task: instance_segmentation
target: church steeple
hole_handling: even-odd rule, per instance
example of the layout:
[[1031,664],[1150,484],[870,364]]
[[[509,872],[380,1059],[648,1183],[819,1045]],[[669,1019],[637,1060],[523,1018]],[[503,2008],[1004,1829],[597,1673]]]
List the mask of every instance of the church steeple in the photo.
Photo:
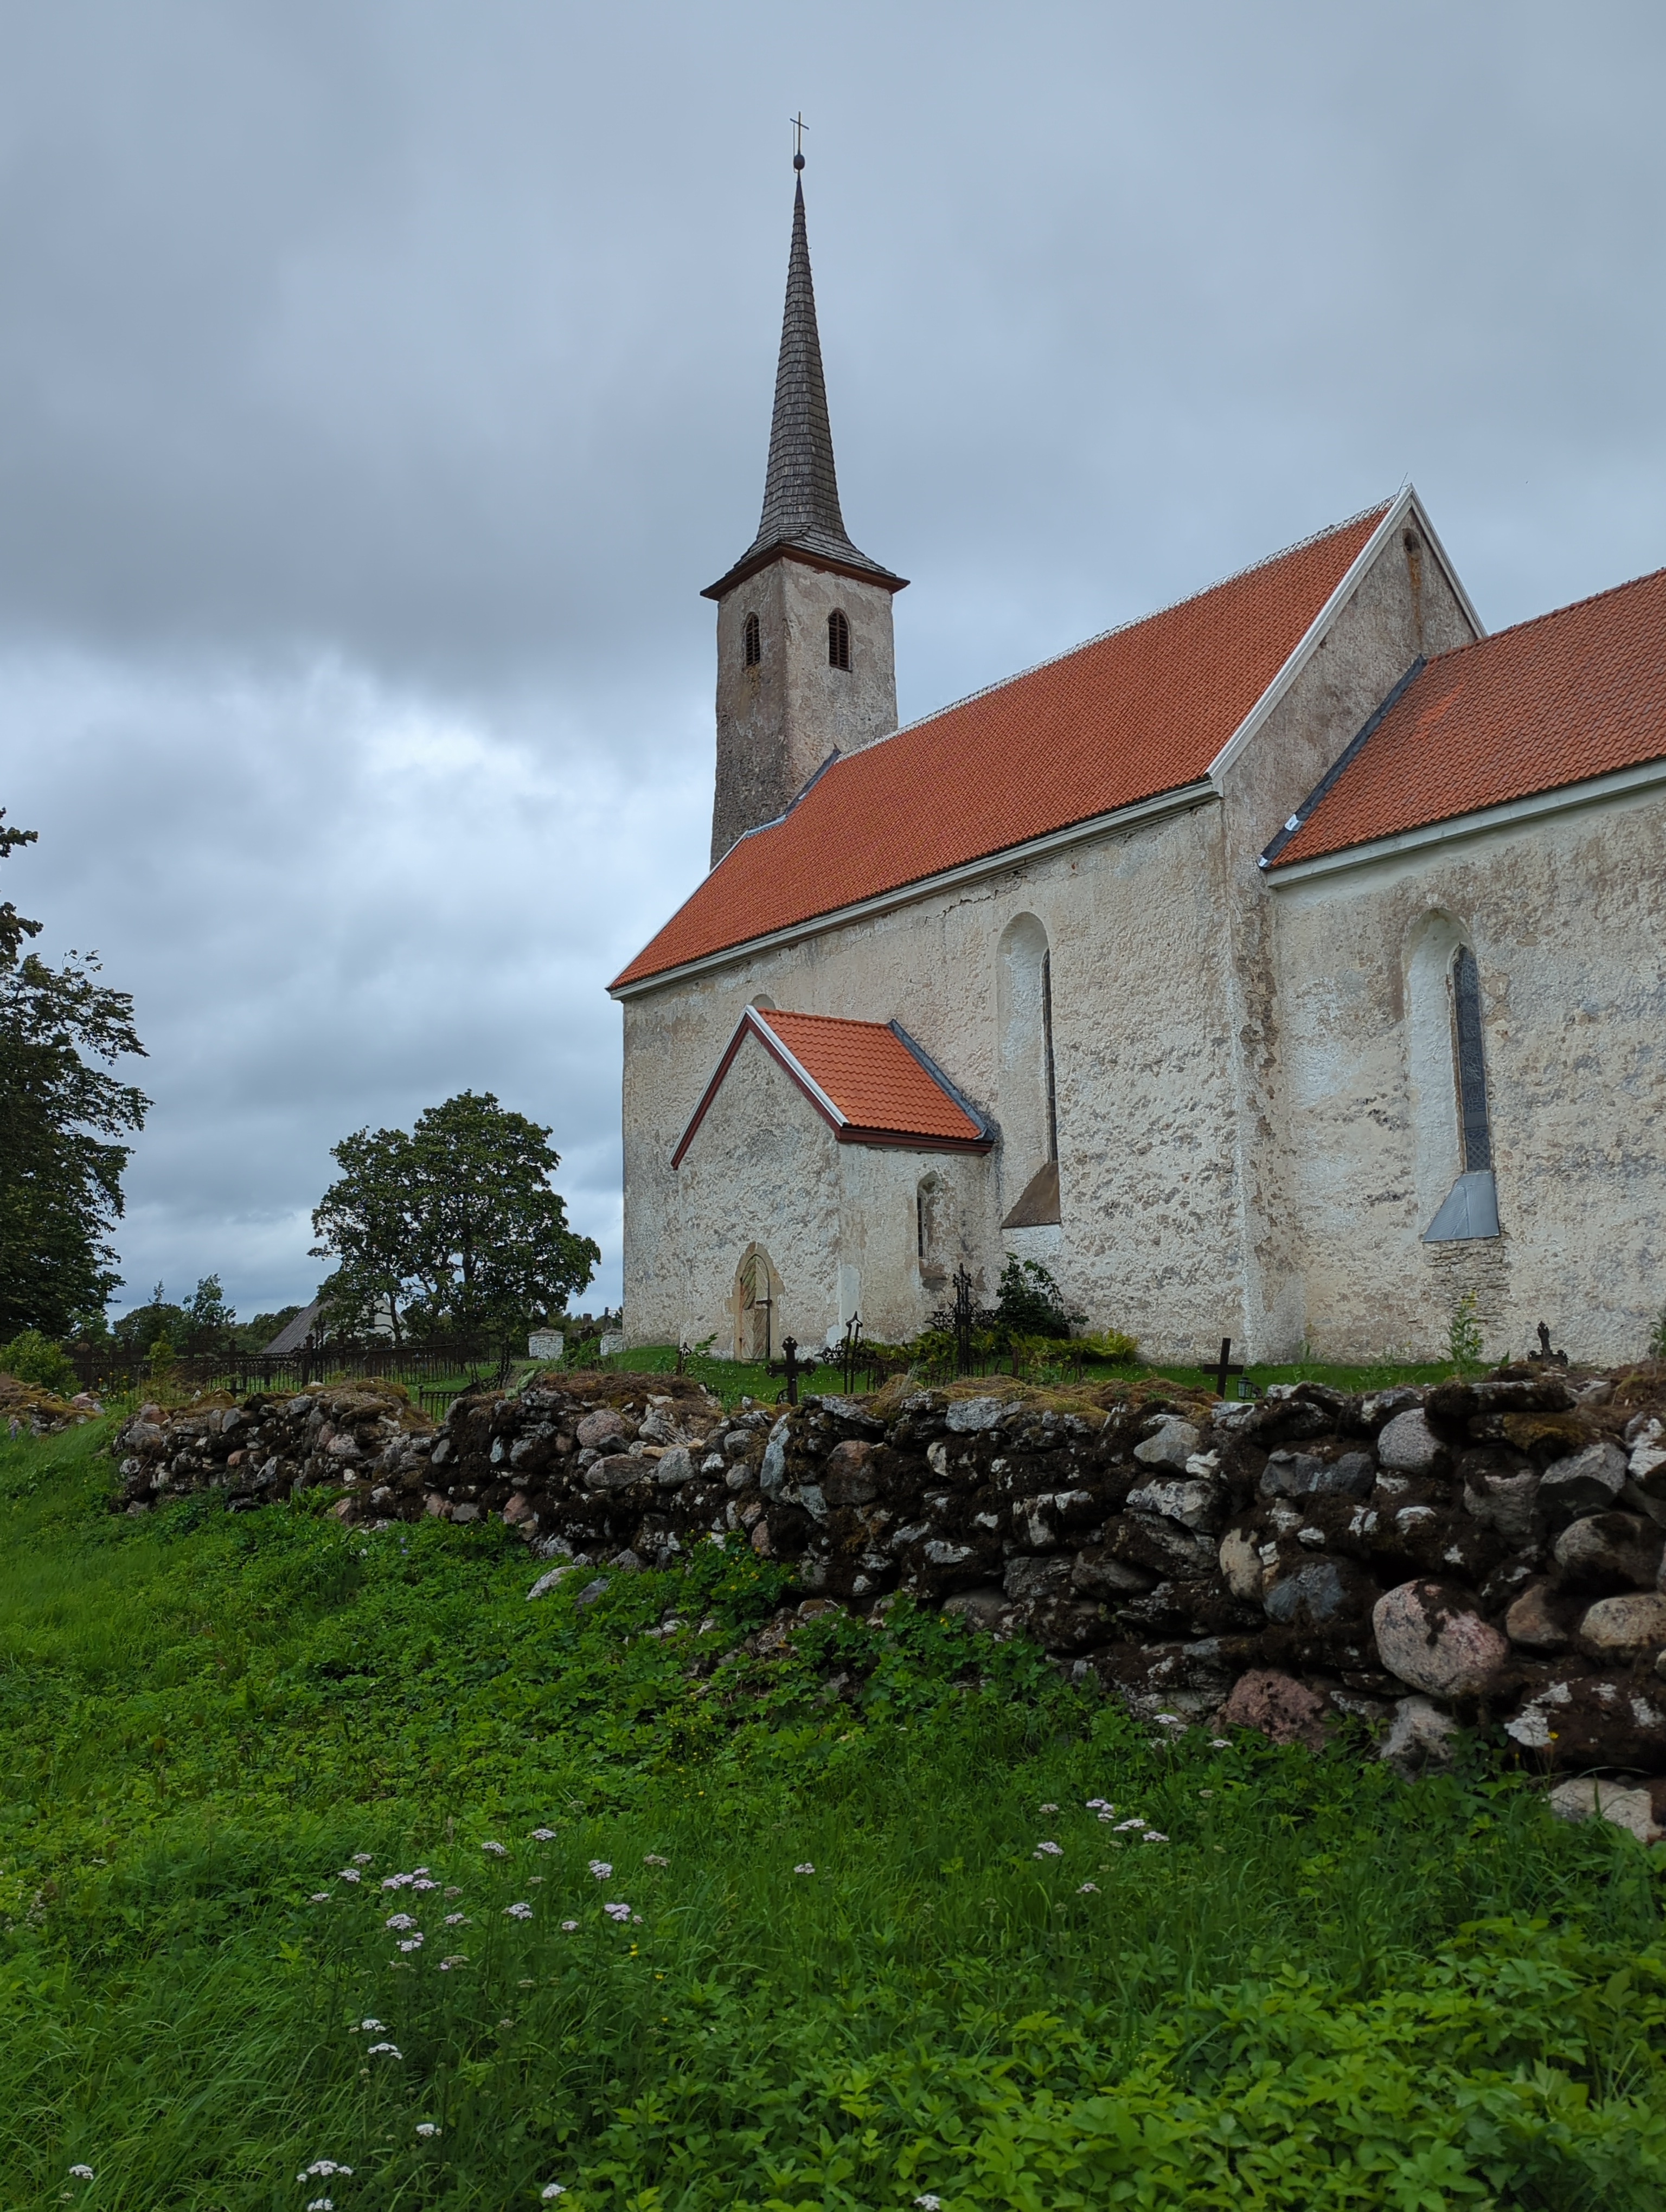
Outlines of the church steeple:
[[777,550],[788,548],[857,574],[888,580],[892,589],[903,588],[904,581],[860,551],[848,536],[841,511],[809,254],[801,173],[796,181],[785,302],[761,521],[755,542],[733,569],[702,594],[717,599]]
[[907,581],[859,550],[846,531],[840,505],[818,333],[800,173],[796,182],[786,295],[762,516],[757,538],[738,563],[702,594],[718,602],[717,775],[712,839],[713,866],[741,835],[776,817],[834,751],[852,751],[894,730],[897,720],[891,599]]

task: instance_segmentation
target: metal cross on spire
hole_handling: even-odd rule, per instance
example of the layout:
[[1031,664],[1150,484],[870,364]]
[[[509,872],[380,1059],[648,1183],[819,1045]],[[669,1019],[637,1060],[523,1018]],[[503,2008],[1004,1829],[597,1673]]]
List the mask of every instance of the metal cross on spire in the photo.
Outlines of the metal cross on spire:
[[802,137],[806,128],[800,112],[789,120],[794,130],[795,136],[794,145],[793,168],[801,172],[805,166],[805,159],[802,149]]

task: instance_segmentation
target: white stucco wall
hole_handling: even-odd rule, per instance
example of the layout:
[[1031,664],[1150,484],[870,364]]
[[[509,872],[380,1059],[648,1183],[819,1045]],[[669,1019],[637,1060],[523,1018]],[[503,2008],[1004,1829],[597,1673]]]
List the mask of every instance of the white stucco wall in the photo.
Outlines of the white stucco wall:
[[[1393,1348],[1426,1357],[1444,1351],[1452,1305],[1465,1290],[1476,1293],[1489,1352],[1528,1350],[1541,1318],[1575,1355],[1608,1361],[1639,1356],[1666,1298],[1666,797],[1657,790],[1292,883],[1275,895],[1284,1083],[1304,1332],[1324,1357],[1355,1358]],[[1420,1242],[1457,1167],[1456,1109],[1444,982],[1446,959],[1460,940],[1473,945],[1479,968],[1500,1237],[1431,1246]]]
[[[779,1290],[772,1336],[776,1354],[789,1333],[805,1346],[819,1345],[859,1312],[866,1335],[891,1341],[910,1336],[947,1294],[944,1276],[975,1251],[985,1234],[990,1165],[983,1156],[839,1143],[825,1119],[755,1036],[747,1035],[678,1168],[669,1173],[652,1263],[639,1267],[627,1296],[626,1324],[635,1342],[699,1342],[710,1336],[720,1356],[733,1351],[735,1273],[749,1248],[763,1246]],[[935,1270],[921,1274],[916,1190],[926,1176],[934,1178]]]

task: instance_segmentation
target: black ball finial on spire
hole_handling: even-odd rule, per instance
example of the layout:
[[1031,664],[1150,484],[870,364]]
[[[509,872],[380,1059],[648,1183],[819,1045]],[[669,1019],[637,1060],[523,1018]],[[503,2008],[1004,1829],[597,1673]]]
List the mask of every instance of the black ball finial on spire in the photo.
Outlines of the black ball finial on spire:
[[794,154],[793,163],[794,170],[801,172],[806,165],[806,158],[801,152]]

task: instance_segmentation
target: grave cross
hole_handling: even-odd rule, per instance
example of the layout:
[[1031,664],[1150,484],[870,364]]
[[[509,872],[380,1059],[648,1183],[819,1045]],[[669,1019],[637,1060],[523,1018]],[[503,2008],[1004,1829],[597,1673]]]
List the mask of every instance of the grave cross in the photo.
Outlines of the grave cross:
[[1245,1364],[1231,1361],[1231,1340],[1229,1337],[1222,1340],[1218,1360],[1211,1363],[1200,1363],[1205,1373],[1213,1373],[1216,1379],[1216,1392],[1223,1400],[1226,1395],[1228,1376],[1233,1375],[1243,1375]]
[[818,1364],[814,1358],[800,1360],[796,1339],[789,1335],[783,1340],[781,1361],[769,1363],[769,1370],[771,1374],[784,1374],[786,1380],[785,1401],[790,1407],[798,1405],[798,1385],[801,1379],[813,1375]]

